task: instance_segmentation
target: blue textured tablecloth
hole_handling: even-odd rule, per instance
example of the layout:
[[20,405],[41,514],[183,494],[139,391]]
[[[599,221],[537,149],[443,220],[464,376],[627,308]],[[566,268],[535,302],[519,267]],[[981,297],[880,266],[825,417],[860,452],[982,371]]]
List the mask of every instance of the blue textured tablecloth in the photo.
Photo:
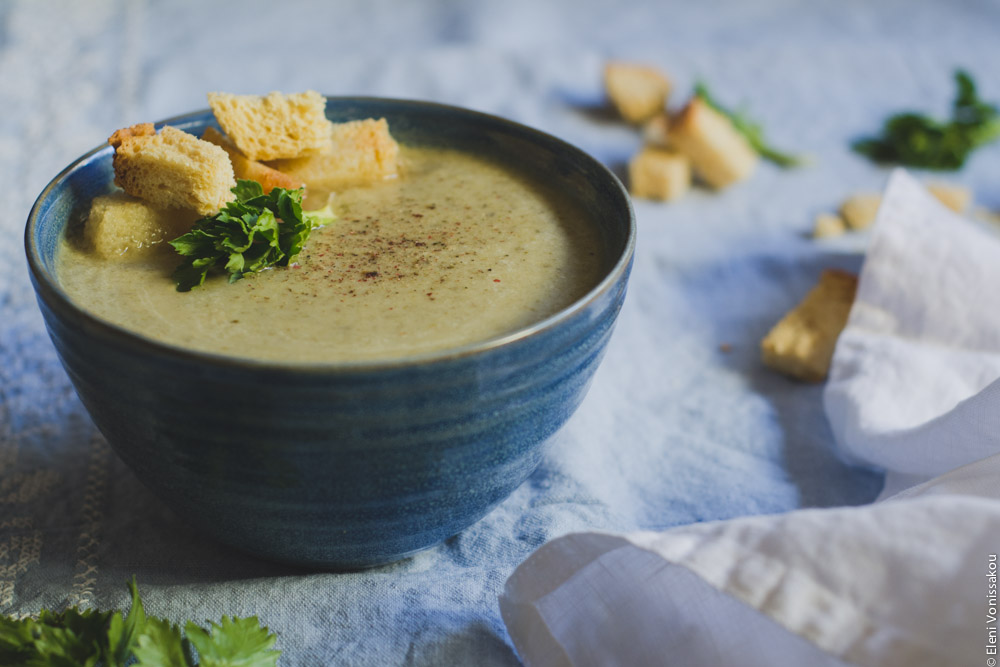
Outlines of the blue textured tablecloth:
[[[601,3],[564,1],[211,3],[120,0],[116,2],[7,1],[0,5],[0,323],[0,613],[22,614],[72,602],[105,608],[126,604],[125,579],[136,574],[149,611],[178,620],[256,614],[278,634],[283,664],[449,664],[512,665],[518,662],[498,614],[497,595],[512,569],[547,539],[580,529],[633,530],[814,506],[866,503],[880,490],[881,475],[845,466],[834,458],[819,387],[794,383],[761,367],[757,345],[768,328],[809,289],[823,267],[858,267],[864,239],[819,243],[808,238],[813,216],[857,189],[879,190],[887,175],[848,151],[849,139],[874,130],[888,112],[913,107],[945,114],[953,94],[952,70],[964,65],[976,76],[985,99],[1000,99],[1000,5],[991,2],[838,2]],[[701,76],[724,102],[747,103],[778,144],[813,155],[810,167],[785,173],[765,164],[752,180],[718,194],[698,190],[676,204],[636,203],[639,240],[630,292],[607,356],[581,409],[551,443],[542,465],[526,484],[483,520],[440,546],[391,566],[350,574],[311,573],[265,563],[218,546],[183,525],[136,481],[96,432],[59,365],[34,303],[23,257],[22,230],[32,200],[59,170],[119,127],[204,107],[207,90],[260,94],[274,89],[430,99],[500,114],[568,139],[618,170],[639,145],[638,135],[602,107],[601,66],[611,56],[648,61],[667,70],[676,81],[675,105]],[[979,203],[1000,209],[1000,146],[979,152],[955,178],[973,188]]]

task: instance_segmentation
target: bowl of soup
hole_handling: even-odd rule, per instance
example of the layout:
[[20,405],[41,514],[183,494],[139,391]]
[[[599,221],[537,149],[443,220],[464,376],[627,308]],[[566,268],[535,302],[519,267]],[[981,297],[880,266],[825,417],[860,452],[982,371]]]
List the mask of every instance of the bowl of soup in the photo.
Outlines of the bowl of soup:
[[[97,147],[66,168],[42,192],[28,218],[25,240],[31,279],[53,344],[79,396],[110,445],[141,481],[185,522],[238,549],[271,560],[335,569],[367,567],[393,561],[437,544],[482,518],[530,475],[544,454],[544,445],[578,407],[603,354],[625,295],[635,244],[635,221],[627,193],[611,172],[586,153],[556,138],[505,119],[454,107],[404,100],[329,97],[325,113],[333,122],[384,117],[399,142],[403,171],[398,179],[333,192],[334,222],[314,231],[296,263],[237,281],[213,278],[191,292],[178,292],[169,278],[173,256],[167,248],[131,261],[109,261],[91,254],[78,240],[92,199],[114,191],[111,146]],[[215,120],[207,109],[161,122],[198,135]]]

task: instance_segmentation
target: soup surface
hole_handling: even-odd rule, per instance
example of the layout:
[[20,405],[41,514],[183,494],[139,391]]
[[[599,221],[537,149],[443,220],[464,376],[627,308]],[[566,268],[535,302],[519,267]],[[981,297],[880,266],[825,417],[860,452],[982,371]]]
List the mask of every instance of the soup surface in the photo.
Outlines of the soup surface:
[[[271,269],[230,284],[224,275],[210,275],[204,286],[185,293],[177,292],[170,274],[181,258],[166,244],[143,257],[106,260],[88,253],[72,232],[59,251],[57,272],[61,284],[77,303],[98,316],[136,332],[170,344],[219,354],[268,360],[330,362],[396,358],[452,348],[501,336],[543,319],[578,299],[597,283],[603,263],[595,227],[585,211],[505,167],[458,151],[403,147],[405,170],[399,179],[337,192],[331,201],[338,218],[311,235],[295,266]],[[310,204],[326,198],[312,192]]]

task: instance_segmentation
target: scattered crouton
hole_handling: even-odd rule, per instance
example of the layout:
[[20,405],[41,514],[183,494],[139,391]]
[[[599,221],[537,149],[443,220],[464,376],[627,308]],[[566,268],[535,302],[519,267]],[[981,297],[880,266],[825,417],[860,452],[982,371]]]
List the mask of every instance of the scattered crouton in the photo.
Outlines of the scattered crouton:
[[812,234],[813,238],[830,238],[842,235],[846,232],[847,227],[843,218],[839,215],[831,213],[820,213],[815,217],[813,232]]
[[108,140],[115,149],[113,164],[116,184],[128,193],[160,208],[189,208],[203,215],[214,213],[233,197],[231,190],[235,185],[234,172],[225,150],[168,125],[156,133],[152,125],[147,123],[116,131]]
[[859,193],[851,196],[842,202],[839,211],[848,228],[855,230],[861,230],[870,226],[875,220],[881,201],[881,195],[874,193]]
[[314,91],[289,95],[273,92],[266,96],[208,93],[209,102],[217,121],[247,159],[260,161],[301,157],[320,152],[328,147],[330,124],[325,115],[326,98]]
[[822,274],[818,283],[794,309],[789,312],[774,326],[760,344],[764,364],[782,373],[804,381],[817,382],[823,381],[827,376],[838,336],[846,325],[857,287],[857,277],[852,274],[838,270],[826,270]]
[[670,201],[680,198],[689,190],[691,183],[691,166],[687,157],[671,150],[648,146],[637,153],[629,163],[629,174],[630,190],[634,196],[652,199]]
[[331,148],[320,154],[294,159],[272,161],[268,165],[303,182],[310,188],[330,190],[341,187],[368,184],[397,176],[399,146],[390,134],[388,124],[385,119],[367,119],[333,124],[328,136]]
[[604,80],[606,92],[612,103],[626,121],[634,124],[638,124],[663,111],[671,86],[669,79],[655,67],[623,62],[608,62],[604,70]]
[[964,213],[970,206],[972,199],[972,193],[969,188],[955,184],[938,182],[934,183],[926,183],[926,189],[944,205],[959,214]]
[[711,187],[720,188],[749,177],[754,170],[759,159],[758,155],[743,136],[733,126],[730,120],[712,108],[699,97],[695,96],[672,120],[669,131],[669,140],[672,146],[690,158],[695,173]]
[[84,240],[97,255],[105,259],[132,258],[145,255],[156,245],[175,238],[189,230],[198,215],[176,209],[156,208],[141,200],[119,191],[108,195],[99,196],[94,199],[84,228]]
[[246,158],[230,140],[212,127],[207,127],[202,135],[202,139],[218,146],[225,150],[231,161],[236,178],[256,181],[262,185],[265,193],[269,193],[274,188],[296,189],[304,186],[301,181],[257,161]]

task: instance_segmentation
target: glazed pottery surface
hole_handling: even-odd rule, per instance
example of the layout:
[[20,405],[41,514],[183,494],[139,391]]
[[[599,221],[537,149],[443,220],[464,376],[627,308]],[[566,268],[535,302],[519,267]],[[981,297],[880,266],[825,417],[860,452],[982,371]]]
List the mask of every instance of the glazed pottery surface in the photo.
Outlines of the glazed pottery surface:
[[[521,484],[539,464],[545,442],[575,411],[601,358],[625,294],[635,242],[635,224],[628,196],[616,178],[595,160],[562,141],[510,121],[462,109],[421,102],[367,98],[328,98],[327,115],[334,121],[385,116],[395,137],[405,143],[454,147],[509,162],[575,198],[594,215],[607,255],[602,281],[583,298],[550,318],[508,336],[453,350],[390,361],[337,364],[280,364],[197,353],[146,339],[91,316],[70,303],[53,274],[55,254],[67,224],[86,215],[90,199],[112,189],[111,147],[96,148],[66,169],[43,191],[29,217],[25,241],[32,281],[50,336],[77,392],[110,445],[144,483],[186,521],[227,544],[265,558],[320,567],[357,568],[388,562],[434,545],[474,523]],[[205,110],[163,122],[197,134],[215,119]]]

